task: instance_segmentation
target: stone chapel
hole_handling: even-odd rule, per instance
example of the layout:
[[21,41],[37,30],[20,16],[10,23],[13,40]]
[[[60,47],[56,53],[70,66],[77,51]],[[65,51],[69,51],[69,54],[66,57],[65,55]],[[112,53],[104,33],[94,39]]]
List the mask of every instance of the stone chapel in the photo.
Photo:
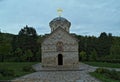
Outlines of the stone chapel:
[[58,66],[65,67],[72,67],[77,65],[79,61],[78,52],[78,41],[76,37],[72,34],[69,32],[71,24],[68,20],[62,17],[56,17],[58,18],[54,18],[49,24],[50,28],[51,28],[51,32],[43,41],[41,45],[42,49],[41,47],[42,51],[42,66],[53,67],[60,67]]

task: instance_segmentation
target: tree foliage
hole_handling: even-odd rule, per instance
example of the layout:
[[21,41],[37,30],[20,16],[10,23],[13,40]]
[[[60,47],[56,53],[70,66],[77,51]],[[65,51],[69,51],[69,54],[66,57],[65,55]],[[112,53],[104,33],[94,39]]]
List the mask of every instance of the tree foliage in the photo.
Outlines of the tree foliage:
[[[13,37],[13,42],[12,40],[13,45],[12,43],[13,51],[14,52],[16,52],[16,49],[20,49],[21,51],[21,56],[20,56],[22,60],[20,61],[36,61],[37,58],[36,55],[39,50],[38,40],[38,36],[36,30],[32,27],[28,27],[26,24],[26,27],[25,27],[19,31],[18,35]],[[13,54],[16,55],[16,54],[17,53]]]
[[1,42],[0,47],[0,56],[2,63],[4,61],[5,57],[10,55],[10,52],[12,48],[10,43],[9,42],[5,37],[4,35],[0,33],[0,44]]
[[114,42],[112,46],[111,45],[110,53],[110,57],[114,59],[120,59],[120,38],[116,37],[115,39],[114,37]]
[[[18,34],[19,35],[14,35],[6,33],[1,33],[0,31],[0,61],[8,61],[7,59],[12,59],[10,61],[41,61],[41,44],[42,40],[47,36],[45,34],[44,36],[40,35],[38,37],[36,30],[32,27],[28,27],[27,25],[21,29]],[[91,36],[86,36],[76,35],[79,41],[79,59],[83,61],[90,61],[88,60],[95,61],[102,60],[103,62],[103,59],[108,60],[108,61],[114,59],[115,63],[117,58],[118,63],[120,59],[120,37],[112,36],[112,34],[110,33],[108,34],[104,32],[102,32],[99,37]]]
[[96,61],[97,59],[97,53],[95,49],[92,51],[91,50],[90,59],[92,61]]
[[103,56],[111,54],[110,53],[110,49],[112,45],[112,38],[111,34],[107,35],[104,31],[103,33],[101,33],[98,39],[98,47],[96,48],[99,56],[102,56],[103,54]]
[[85,51],[81,51],[80,53],[80,57],[82,61],[88,60],[87,59],[87,55]]

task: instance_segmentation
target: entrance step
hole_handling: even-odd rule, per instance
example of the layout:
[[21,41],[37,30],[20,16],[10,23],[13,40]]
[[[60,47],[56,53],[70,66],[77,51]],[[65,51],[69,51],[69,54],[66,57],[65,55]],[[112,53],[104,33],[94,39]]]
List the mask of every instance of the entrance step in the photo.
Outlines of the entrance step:
[[[43,79],[45,80],[37,79],[18,79],[20,80],[16,80],[8,81],[9,82],[98,82],[100,81],[92,80],[70,80],[72,81],[68,80],[51,80]],[[6,82],[7,82],[7,81],[6,81]]]

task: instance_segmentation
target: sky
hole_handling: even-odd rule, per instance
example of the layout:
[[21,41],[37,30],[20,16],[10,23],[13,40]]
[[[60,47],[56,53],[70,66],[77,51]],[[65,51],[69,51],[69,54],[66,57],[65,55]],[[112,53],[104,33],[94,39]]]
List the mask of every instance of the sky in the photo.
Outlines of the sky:
[[71,22],[70,32],[73,33],[75,33],[79,35],[98,36],[99,36],[101,32],[112,33],[113,36],[120,36],[120,0],[0,0],[0,28],[1,32],[16,34],[18,34],[21,28],[25,27],[27,25],[35,28],[39,36],[40,35],[47,34],[51,32],[49,25],[49,22],[55,18],[58,17],[57,9],[60,8],[62,8],[63,9],[62,16]]

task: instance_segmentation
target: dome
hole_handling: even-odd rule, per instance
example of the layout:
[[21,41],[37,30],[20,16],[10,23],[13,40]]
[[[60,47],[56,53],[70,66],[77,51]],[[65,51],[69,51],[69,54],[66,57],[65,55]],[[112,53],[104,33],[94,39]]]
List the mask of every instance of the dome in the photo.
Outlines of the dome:
[[58,17],[54,18],[51,22],[58,21],[68,21],[68,20],[62,17]]
[[68,29],[71,25],[71,23],[65,18],[61,17],[57,17],[53,19],[49,24],[51,28],[56,27],[63,27],[61,28],[68,27]]

